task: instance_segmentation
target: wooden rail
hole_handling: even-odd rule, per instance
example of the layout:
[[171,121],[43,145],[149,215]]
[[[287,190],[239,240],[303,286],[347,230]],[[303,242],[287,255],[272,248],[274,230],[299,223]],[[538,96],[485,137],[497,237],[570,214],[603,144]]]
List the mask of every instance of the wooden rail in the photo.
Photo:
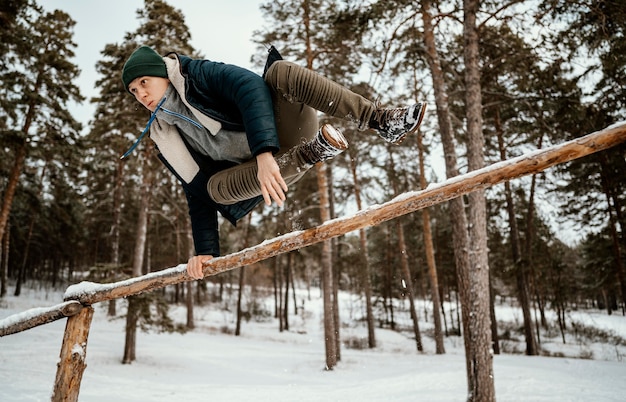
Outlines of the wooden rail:
[[[314,228],[293,232],[265,241],[258,245],[221,257],[210,260],[204,266],[204,276],[210,276],[251,264],[291,251],[315,244],[359,229],[375,225],[460,196],[523,176],[537,173],[555,165],[573,160],[614,146],[626,140],[626,122],[561,144],[532,152],[512,159],[493,164],[484,168],[451,178],[443,182],[429,185],[427,189],[402,194],[385,203],[367,208],[352,215],[328,221]],[[120,282],[108,284],[83,283],[68,287],[63,300],[77,300],[84,304],[90,304],[127,296],[193,279],[185,273],[185,265],[176,267]]]
[[[423,190],[403,194],[383,204],[373,206],[349,216],[328,221],[319,226],[309,229],[286,234],[232,254],[213,259],[206,263],[203,270],[205,276],[210,276],[267,259],[277,255],[301,248],[363,228],[375,225],[460,196],[520,177],[537,173],[558,164],[574,160],[614,146],[626,141],[626,123],[621,123],[583,137],[504,161],[434,184]],[[76,401],[85,364],[87,338],[93,313],[92,304],[113,299],[129,296],[183,282],[193,280],[186,272],[185,264],[180,266],[123,281],[107,284],[84,282],[69,287],[64,294],[64,303],[45,309],[34,309],[0,320],[0,336],[11,334],[69,316],[63,343],[52,401]]]
[[84,306],[78,301],[69,301],[53,306],[45,308],[34,308],[6,318],[0,321],[0,337],[16,333],[58,320],[59,319],[72,316],[78,313]]
[[[433,183],[424,190],[404,193],[385,203],[369,207],[352,215],[328,221],[314,228],[293,232],[265,241],[258,245],[224,256],[212,259],[204,265],[204,276],[210,276],[251,264],[291,251],[315,244],[359,229],[375,225],[457,197],[507,181],[540,172],[555,165],[574,160],[612,147],[626,141],[626,123],[621,123],[570,141],[532,152],[504,161],[437,183]],[[186,272],[186,265],[179,266],[118,282],[107,284],[84,282],[68,287],[64,295],[65,303],[46,309],[55,311],[61,309],[67,303],[77,307],[76,301],[85,306],[113,299],[125,297],[183,282],[193,280]],[[46,320],[28,316],[28,322],[22,322],[16,317],[10,317],[0,320],[0,336],[7,335],[71,315],[72,311],[61,314],[52,314],[48,311]]]

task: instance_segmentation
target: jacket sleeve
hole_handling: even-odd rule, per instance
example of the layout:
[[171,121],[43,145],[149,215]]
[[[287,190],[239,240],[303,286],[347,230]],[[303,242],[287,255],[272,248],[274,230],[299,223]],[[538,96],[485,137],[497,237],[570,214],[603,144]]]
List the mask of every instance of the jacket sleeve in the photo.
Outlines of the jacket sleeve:
[[251,152],[255,156],[259,153],[269,149],[275,152],[280,148],[277,134],[271,93],[263,78],[249,70],[233,65],[204,60],[198,60],[189,64],[189,72],[196,90],[205,94],[211,108],[218,111],[226,109],[228,113],[240,115],[247,137]]
[[219,237],[217,210],[203,203],[195,196],[186,191],[186,196],[188,204],[191,221],[194,244],[196,255],[211,255],[217,258],[220,254]]

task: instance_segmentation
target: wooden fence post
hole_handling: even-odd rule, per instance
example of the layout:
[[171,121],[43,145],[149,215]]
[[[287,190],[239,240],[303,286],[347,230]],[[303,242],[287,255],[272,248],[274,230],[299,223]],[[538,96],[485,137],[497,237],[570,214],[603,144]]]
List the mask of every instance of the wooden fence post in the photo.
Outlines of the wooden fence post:
[[64,335],[52,398],[52,402],[77,402],[82,378],[86,366],[85,362],[88,336],[94,312],[93,307],[89,306],[84,308],[78,314],[68,318]]

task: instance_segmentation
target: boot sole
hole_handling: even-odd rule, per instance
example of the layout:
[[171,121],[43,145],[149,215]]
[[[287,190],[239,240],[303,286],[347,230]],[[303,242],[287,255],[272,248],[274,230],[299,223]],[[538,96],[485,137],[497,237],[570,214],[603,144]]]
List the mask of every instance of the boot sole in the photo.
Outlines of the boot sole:
[[420,113],[417,120],[418,120],[414,127],[413,127],[407,132],[393,143],[393,144],[397,145],[401,144],[408,135],[411,135],[416,132],[421,125],[422,122],[425,115],[425,113],[427,106],[427,102],[421,102],[422,107],[421,105]]
[[348,142],[341,132],[331,125],[329,124],[324,124],[321,129],[322,134],[325,140],[332,146],[337,149],[342,150],[346,150],[348,147]]

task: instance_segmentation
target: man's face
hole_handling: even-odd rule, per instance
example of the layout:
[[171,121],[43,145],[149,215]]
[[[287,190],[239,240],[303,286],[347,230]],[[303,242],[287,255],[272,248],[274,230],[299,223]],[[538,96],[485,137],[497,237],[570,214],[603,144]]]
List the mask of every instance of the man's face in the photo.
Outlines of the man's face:
[[169,80],[166,78],[150,76],[143,76],[135,79],[129,84],[128,89],[142,105],[153,113],[158,103],[164,95],[169,85]]

